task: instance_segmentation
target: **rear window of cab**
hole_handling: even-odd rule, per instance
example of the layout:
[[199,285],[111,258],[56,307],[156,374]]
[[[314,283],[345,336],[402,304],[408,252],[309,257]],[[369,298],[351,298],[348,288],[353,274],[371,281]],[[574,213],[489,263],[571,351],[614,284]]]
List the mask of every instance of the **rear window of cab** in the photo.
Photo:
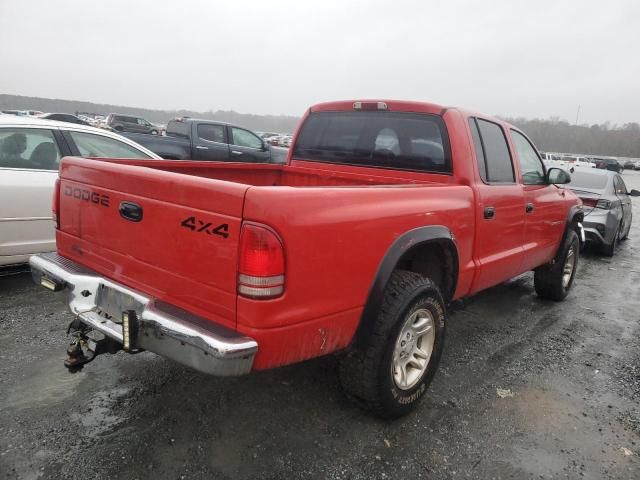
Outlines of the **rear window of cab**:
[[452,170],[450,148],[445,126],[441,117],[436,115],[380,111],[342,111],[338,112],[314,112],[307,117],[298,135],[292,156],[297,159],[339,164],[450,174]]

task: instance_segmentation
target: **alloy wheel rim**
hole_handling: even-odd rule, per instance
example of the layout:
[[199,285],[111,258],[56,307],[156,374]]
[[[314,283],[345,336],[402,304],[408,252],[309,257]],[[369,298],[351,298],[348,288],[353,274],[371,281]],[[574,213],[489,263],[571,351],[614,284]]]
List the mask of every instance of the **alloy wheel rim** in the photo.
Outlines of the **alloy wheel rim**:
[[562,283],[563,288],[567,288],[571,280],[575,266],[575,251],[573,245],[568,251],[563,270]]
[[397,338],[393,353],[392,366],[392,375],[396,386],[402,390],[408,390],[415,386],[422,378],[427,368],[432,354],[435,341],[435,324],[433,316],[428,309],[418,309],[406,318]]

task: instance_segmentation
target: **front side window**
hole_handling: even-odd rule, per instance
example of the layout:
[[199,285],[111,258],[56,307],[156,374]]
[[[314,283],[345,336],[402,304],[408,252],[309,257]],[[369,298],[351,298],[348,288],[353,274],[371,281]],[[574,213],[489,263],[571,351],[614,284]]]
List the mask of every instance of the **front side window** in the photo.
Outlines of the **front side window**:
[[545,173],[543,165],[538,157],[534,148],[522,134],[514,130],[511,130],[512,136],[515,146],[520,164],[522,174],[523,184],[528,185],[539,185],[545,183]]
[[515,183],[515,176],[511,159],[505,135],[502,129],[498,124],[478,118],[476,119],[482,143],[485,158],[487,179],[489,182],[506,183]]
[[54,136],[52,131],[44,129],[36,129],[2,128],[0,131],[0,167],[11,168],[37,169],[42,170],[57,170],[61,156]]
[[121,158],[134,158],[146,159],[153,158],[141,151],[121,141],[106,136],[74,131],[68,131],[77,147],[81,156],[86,157]]
[[382,111],[341,111],[337,112],[314,112],[305,120],[295,145],[294,157],[311,161],[395,169],[412,170],[440,173],[451,173],[451,165],[450,152],[444,124],[439,116],[433,115]]
[[145,126],[149,126],[150,124],[149,122],[144,119],[140,118],[138,118],[137,121],[139,125]]
[[203,140],[221,143],[224,143],[224,126],[220,125],[206,124],[199,124],[197,127],[198,137]]
[[262,148],[262,142],[257,136],[250,132],[246,130],[234,127],[232,127],[232,132],[233,144],[239,146],[248,147],[258,149]]

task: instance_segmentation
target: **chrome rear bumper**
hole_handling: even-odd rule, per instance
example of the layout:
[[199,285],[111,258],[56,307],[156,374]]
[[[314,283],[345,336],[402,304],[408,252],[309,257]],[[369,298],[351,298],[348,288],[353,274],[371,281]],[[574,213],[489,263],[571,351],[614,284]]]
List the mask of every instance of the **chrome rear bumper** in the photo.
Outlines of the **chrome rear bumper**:
[[86,325],[121,343],[123,339],[122,325],[101,313],[103,299],[107,298],[111,311],[118,310],[119,314],[134,310],[138,319],[138,330],[134,347],[148,350],[205,373],[219,376],[240,375],[250,372],[258,346],[256,341],[171,305],[161,302],[106,278],[101,275],[55,253],[33,255],[29,261],[34,282],[53,291],[67,290],[70,310]]

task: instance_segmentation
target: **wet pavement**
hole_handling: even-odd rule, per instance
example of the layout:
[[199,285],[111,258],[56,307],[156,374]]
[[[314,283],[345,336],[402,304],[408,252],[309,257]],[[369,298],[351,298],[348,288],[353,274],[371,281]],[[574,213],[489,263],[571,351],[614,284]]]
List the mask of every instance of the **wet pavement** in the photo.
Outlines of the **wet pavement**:
[[[533,274],[527,274],[457,304],[451,314],[442,366],[419,409],[408,417],[392,422],[379,421],[350,404],[341,394],[335,373],[336,359],[326,358],[276,370],[237,378],[210,378],[150,354],[101,356],[79,373],[68,374],[62,364],[67,341],[64,331],[71,318],[60,298],[32,284],[27,274],[0,278],[0,478],[156,479],[296,479],[531,478],[640,479],[640,198],[633,199],[637,222],[613,259],[588,251],[583,254],[573,291],[564,303],[541,301],[533,291]],[[640,189],[640,173],[624,172],[628,187]]]

